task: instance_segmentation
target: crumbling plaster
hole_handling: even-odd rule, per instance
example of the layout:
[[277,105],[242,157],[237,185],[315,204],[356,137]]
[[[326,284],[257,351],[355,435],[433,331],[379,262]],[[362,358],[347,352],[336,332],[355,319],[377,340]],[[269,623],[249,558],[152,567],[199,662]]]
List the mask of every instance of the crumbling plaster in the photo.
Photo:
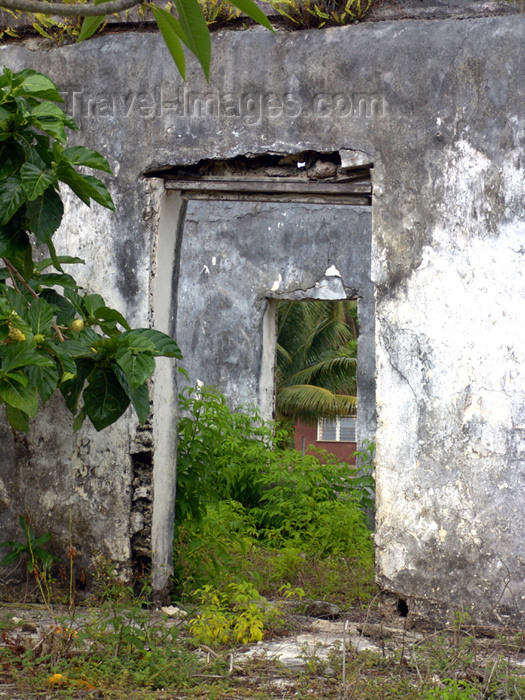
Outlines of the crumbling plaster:
[[[108,181],[119,209],[116,218],[98,210],[70,209],[61,239],[96,262],[88,269],[87,283],[123,307],[136,324],[154,320],[151,243],[158,233],[162,186],[140,178],[147,169],[248,153],[350,150],[373,162],[372,277],[376,290],[377,472],[376,569],[382,586],[407,600],[410,611],[471,607],[475,616],[525,615],[524,483],[525,365],[522,202],[524,105],[523,14],[514,16],[455,20],[381,22],[320,31],[272,34],[259,29],[214,34],[212,78],[209,86],[190,58],[187,85],[180,80],[158,35],[135,33],[101,37],[77,46],[30,49],[21,44],[0,47],[0,58],[12,68],[33,67],[50,74],[67,93],[67,106],[82,128],[76,140],[105,152],[118,177]],[[65,413],[55,433],[38,422],[30,433],[13,482],[3,477],[21,446],[5,433],[1,501],[11,505],[0,512],[4,530],[27,500],[47,529],[64,528],[65,508],[50,522],[38,496],[27,496],[38,482],[57,501],[71,501],[85,526],[85,549],[91,551],[101,543],[116,558],[128,556],[132,469],[127,449],[134,440],[134,420],[128,415],[106,435],[96,436],[88,428],[71,438]],[[91,501],[77,493],[72,483],[71,456],[87,440],[92,454],[103,452],[88,468],[101,471],[100,488]],[[162,529],[162,551],[155,551],[158,563],[170,570],[168,506],[155,527]],[[53,421],[63,412],[54,405]]]

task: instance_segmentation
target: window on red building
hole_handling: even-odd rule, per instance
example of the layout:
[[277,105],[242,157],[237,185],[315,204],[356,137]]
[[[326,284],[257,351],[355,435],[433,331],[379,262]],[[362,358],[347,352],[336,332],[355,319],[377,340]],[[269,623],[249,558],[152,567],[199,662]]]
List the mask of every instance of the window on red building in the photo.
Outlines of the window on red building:
[[343,442],[356,442],[356,420],[355,416],[339,416],[334,418],[323,417],[318,419],[317,441]]

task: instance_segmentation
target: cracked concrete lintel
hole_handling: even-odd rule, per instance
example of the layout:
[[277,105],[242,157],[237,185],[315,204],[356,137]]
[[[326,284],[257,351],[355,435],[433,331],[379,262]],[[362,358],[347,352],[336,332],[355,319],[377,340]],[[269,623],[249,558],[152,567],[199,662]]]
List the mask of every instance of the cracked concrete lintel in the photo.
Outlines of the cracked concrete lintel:
[[347,294],[345,286],[340,274],[331,274],[324,274],[310,286],[306,288],[300,288],[288,289],[280,291],[273,286],[266,296],[275,299],[300,301],[306,299],[329,300],[344,300],[350,298]]

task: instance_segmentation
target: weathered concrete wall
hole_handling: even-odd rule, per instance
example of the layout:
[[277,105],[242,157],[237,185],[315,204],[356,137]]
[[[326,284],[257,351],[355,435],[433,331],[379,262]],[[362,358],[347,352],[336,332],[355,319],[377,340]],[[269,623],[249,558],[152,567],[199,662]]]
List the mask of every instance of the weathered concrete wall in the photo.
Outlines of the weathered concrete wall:
[[181,259],[178,267],[176,336],[186,360],[184,364],[191,381],[220,387],[234,407],[257,402],[267,420],[273,418],[274,367],[277,341],[264,333],[264,322],[276,324],[276,305],[269,303],[271,299],[334,299],[358,298],[360,329],[358,356],[358,383],[361,391],[358,430],[360,439],[373,439],[375,432],[375,395],[373,390],[375,367],[373,348],[374,314],[374,292],[370,277],[371,217],[370,207],[317,204],[261,202],[223,202],[198,200],[189,202],[180,236]]
[[[68,107],[82,128],[77,140],[105,152],[118,177],[109,184],[120,212],[116,218],[99,211],[74,210],[64,233],[77,246],[98,256],[88,282],[122,303],[135,322],[150,319],[151,277],[157,264],[149,249],[160,225],[161,188],[139,177],[149,168],[250,153],[357,150],[373,163],[372,277],[376,286],[377,440],[377,566],[379,583],[408,601],[409,616],[435,606],[452,610],[470,606],[476,615],[525,614],[524,483],[525,368],[522,192],[524,117],[523,15],[516,16],[453,20],[380,22],[324,31],[271,34],[260,29],[214,35],[214,60],[210,86],[191,61],[187,86],[180,81],[158,35],[136,34],[103,37],[75,46],[39,51],[23,46],[2,47],[0,56],[11,68],[34,67],[49,73],[68,94]],[[58,461],[38,451],[38,428],[29,436],[30,455],[19,476],[30,486],[47,484],[59,463],[64,485],[75,446],[87,439],[92,455],[122,433],[134,440],[133,420],[124,419],[109,435],[95,438],[88,430],[70,440],[62,427]],[[89,537],[102,539],[116,555],[130,545],[125,503],[114,517],[67,486],[67,497],[91,526]],[[106,463],[98,457],[94,462],[113,492],[131,494],[131,464],[119,442]],[[162,560],[169,569],[168,534],[169,504],[165,503],[154,533],[164,532]],[[13,513],[20,504],[6,486],[3,497]],[[157,493],[165,479],[153,453]],[[5,439],[6,464],[16,448]],[[162,235],[172,235],[165,221]]]

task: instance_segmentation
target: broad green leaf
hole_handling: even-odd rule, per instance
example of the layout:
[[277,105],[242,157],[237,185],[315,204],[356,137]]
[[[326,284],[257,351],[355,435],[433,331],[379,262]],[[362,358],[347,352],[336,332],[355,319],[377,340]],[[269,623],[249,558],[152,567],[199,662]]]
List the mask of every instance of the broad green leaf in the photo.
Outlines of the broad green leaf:
[[[11,287],[5,286],[3,293],[11,309],[15,311],[19,316],[23,316],[26,311],[25,300],[22,295],[18,293]],[[18,326],[18,320],[17,322],[17,328]]]
[[73,432],[77,432],[81,427],[85,419],[86,415],[85,409],[83,408],[82,408],[75,418],[72,425]]
[[114,337],[99,337],[97,341],[93,343],[91,347],[96,351],[98,357],[101,358],[113,357],[116,353],[121,345],[120,338],[118,339]]
[[96,151],[80,146],[75,146],[64,149],[63,154],[72,165],[80,166],[81,165],[104,171],[111,174],[111,169],[106,159]]
[[64,295],[72,304],[80,315],[84,317],[87,313],[82,297],[78,293],[72,289],[64,288]]
[[29,239],[26,233],[17,227],[6,225],[8,226],[0,226],[0,256],[10,258],[12,262],[15,257],[21,252],[26,250],[29,245]]
[[[18,548],[4,556],[1,562],[2,565],[5,566],[16,563],[19,559],[22,553]],[[12,545],[18,544],[13,542],[6,542],[1,544]],[[23,429],[21,428],[17,428],[17,426],[12,424],[15,429]],[[28,425],[27,423],[27,429],[23,432],[27,432]],[[7,405],[6,408],[7,411]]]
[[43,533],[43,534],[36,538],[34,542],[35,547],[39,547],[44,544],[48,543],[51,539],[52,536],[51,533]]
[[[57,256],[58,262],[62,264],[85,264],[85,260],[78,257],[66,256]],[[39,272],[53,265],[53,261],[50,257],[40,261],[35,265]]]
[[27,341],[12,343],[2,348],[3,354],[2,369],[7,372],[20,367],[31,365],[43,367],[44,366],[55,366],[52,359],[47,353],[36,351],[34,343]]
[[116,357],[116,361],[125,373],[128,381],[131,388],[136,388],[145,382],[153,373],[155,369],[155,361],[152,355],[145,353],[132,353],[129,349],[121,347],[117,352]]
[[65,130],[65,126],[63,122],[55,119],[42,117],[44,118],[39,119],[33,118],[34,125],[46,133],[55,138],[62,143],[66,143],[67,139]]
[[[102,23],[107,20],[107,16],[103,16],[97,17],[98,16],[85,17],[77,41],[78,42],[85,40],[92,36]],[[93,4],[98,5],[109,0],[94,0]]]
[[83,297],[83,305],[89,315],[96,316],[96,311],[100,308],[105,308],[105,304],[104,300],[102,296],[98,294],[90,294]]
[[79,42],[87,39],[92,36],[101,25],[107,20],[107,16],[97,16],[85,17],[82,26],[81,31],[77,40]]
[[47,273],[41,275],[38,279],[38,284],[43,285],[50,286],[61,286],[65,288],[75,289],[77,288],[77,284],[73,277],[66,273]]
[[23,374],[16,372],[7,372],[5,376],[20,384],[25,387],[26,386],[27,386],[28,381],[27,377]]
[[70,326],[76,315],[76,311],[72,304],[66,299],[60,295],[53,289],[45,289],[40,293],[40,297],[43,298],[51,305],[56,316],[57,325]]
[[84,176],[76,172],[73,167],[64,162],[58,163],[57,174],[59,179],[70,187],[79,198],[89,206],[91,198],[103,206],[115,211],[114,205],[110,195],[105,186],[100,180],[88,175]]
[[85,381],[89,376],[93,369],[94,365],[93,361],[89,360],[79,360],[77,363],[77,373],[74,378],[61,383],[59,388],[65,400],[66,406],[72,413],[76,413],[79,398],[84,387]]
[[129,324],[121,313],[113,309],[103,306],[96,309],[93,314],[97,320],[108,321],[115,321],[117,322],[128,331],[131,330]]
[[156,356],[161,356],[172,357],[182,359],[182,355],[176,342],[168,335],[153,329],[144,328],[133,330],[122,334],[122,338],[126,345],[131,346],[137,337],[145,338],[153,343],[155,350],[152,354]]
[[181,38],[186,44],[187,40],[181,26],[177,19],[166,11],[152,4],[149,6],[153,13],[158,26],[167,47],[183,79],[186,80],[185,67],[185,57],[181,42]]
[[24,163],[20,170],[20,177],[28,200],[31,201],[42,195],[48,187],[56,182],[56,177],[48,170],[42,170],[36,166],[30,163]]
[[83,394],[85,412],[98,432],[116,421],[124,412],[130,403],[130,399],[118,380],[112,369],[99,367],[94,370],[93,376]]
[[[25,156],[25,161],[33,164],[43,169],[48,163],[41,157],[42,148],[38,150],[35,146],[36,135],[33,129],[27,129],[16,133],[13,137],[15,142],[22,150]],[[48,137],[41,137],[49,141]]]
[[[18,521],[19,519],[19,524],[22,529],[26,533],[29,531],[31,534],[31,529],[26,519],[23,515],[20,515]],[[34,539],[34,532],[32,538],[30,539]]]
[[231,4],[238,8],[245,14],[259,24],[264,26],[274,32],[274,30],[267,17],[257,4],[252,0],[230,0]]
[[95,354],[91,347],[76,339],[69,339],[53,347],[59,347],[62,354],[66,354],[71,358],[90,358],[95,356]]
[[149,394],[147,384],[143,384],[135,388],[130,387],[130,398],[139,420],[140,424],[143,425],[148,419],[150,409]]
[[57,388],[59,379],[59,373],[56,366],[54,365],[47,367],[27,366],[24,370],[29,379],[37,389],[43,403],[46,403],[47,401],[53,394]]
[[207,80],[209,80],[209,74],[211,55],[211,43],[210,34],[200,6],[197,0],[174,0],[178,15],[181,27],[186,38],[186,44],[190,50],[198,59],[202,67]]
[[[20,231],[16,241],[13,241],[19,248],[12,248],[12,253],[10,257],[10,262],[17,270],[25,280],[30,280],[32,276],[34,268],[34,264],[32,258],[32,248],[28,237],[26,243],[26,234]],[[21,294],[27,296],[26,289],[20,290]],[[11,225],[15,226],[15,220],[13,220],[8,225],[8,229]]]
[[[26,160],[24,156],[23,149],[11,141],[9,143],[3,145],[0,149],[0,179],[2,180],[16,173],[16,172]],[[8,139],[12,138],[11,134],[7,134]]]
[[0,182],[0,226],[7,224],[14,215],[26,200],[27,196],[25,192],[20,178],[15,176],[10,176]]
[[50,256],[53,262],[53,266],[54,266],[56,270],[62,273],[64,271],[63,270],[58,260],[57,254],[53,244],[51,240],[48,240],[46,244],[47,245]]
[[52,344],[50,343],[46,344],[46,348],[54,353],[58,359],[64,373],[75,377],[77,373],[77,366],[73,358],[68,351],[67,342]]
[[85,190],[93,200],[112,211],[116,211],[113,201],[109,192],[104,184],[98,179],[89,175],[83,176]]
[[157,350],[156,345],[149,339],[142,335],[137,334],[130,337],[126,335],[122,338],[123,346],[128,348],[134,352],[147,352],[151,354],[155,354]]
[[[29,428],[29,417],[27,413],[6,403],[6,417],[11,426],[16,430],[27,432]],[[10,556],[6,554],[6,557],[2,560],[2,564],[6,565],[6,558]],[[18,554],[14,560],[18,559]]]
[[32,302],[28,312],[28,320],[32,328],[34,334],[47,334],[50,330],[54,315],[52,307],[42,297]]
[[93,347],[95,343],[99,341],[101,338],[91,327],[87,326],[81,331],[78,337],[84,343],[89,347]]
[[[42,195],[32,201],[28,202],[26,206],[29,222],[29,228],[35,235],[37,245],[47,244],[60,225],[63,215],[63,203],[58,193],[50,186]],[[43,266],[37,269],[43,269]]]
[[76,172],[72,166],[64,162],[59,162],[57,170],[57,178],[68,185],[73,191],[86,205],[90,206],[90,195],[85,190],[83,176]]
[[38,395],[35,387],[31,386],[24,387],[8,378],[3,378],[0,382],[0,397],[5,403],[26,413],[31,417],[35,416],[38,410]]
[[40,120],[57,120],[70,128],[75,129],[76,125],[72,118],[56,105],[48,101],[44,101],[32,108],[31,116],[35,116]]
[[149,415],[150,406],[149,401],[149,394],[147,384],[143,383],[135,388],[131,387],[126,375],[119,366],[115,366],[115,373],[122,387],[130,399],[141,424],[145,423]]
[[14,91],[18,95],[25,95],[47,100],[52,100],[56,102],[63,102],[64,100],[58,91],[56,86],[47,76],[27,70],[28,75]]

